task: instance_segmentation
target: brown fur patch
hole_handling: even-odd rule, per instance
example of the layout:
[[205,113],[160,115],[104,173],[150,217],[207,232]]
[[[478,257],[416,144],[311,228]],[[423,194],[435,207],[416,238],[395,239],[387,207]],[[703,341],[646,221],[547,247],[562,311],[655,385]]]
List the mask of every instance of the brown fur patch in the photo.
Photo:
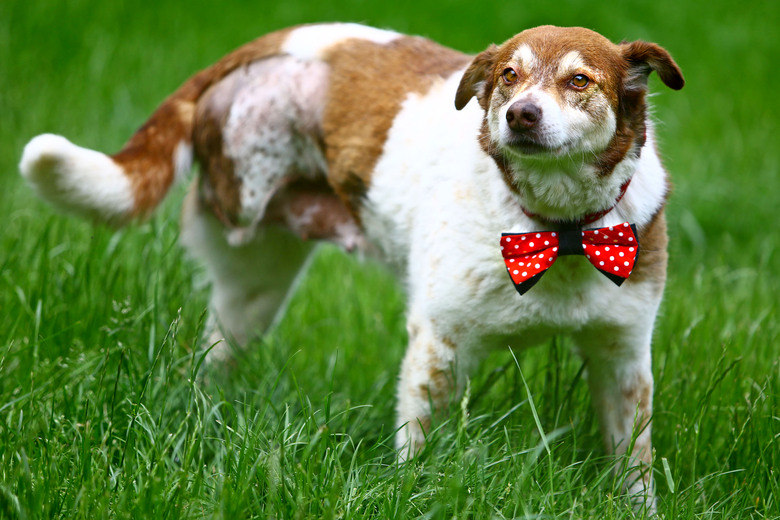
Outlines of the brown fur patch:
[[441,339],[442,343],[447,347],[453,350],[455,350],[457,347],[456,343],[449,337],[447,336],[442,336]]
[[[281,223],[304,239],[321,239],[342,243],[345,230],[353,232],[355,236],[360,235],[358,226],[346,207],[324,180],[305,180],[301,179],[290,183],[278,191],[271,200],[266,211],[264,222]],[[353,249],[357,244],[341,243],[347,249]]]
[[428,377],[427,382],[420,385],[418,390],[423,397],[430,399],[437,411],[441,411],[446,404],[448,399],[452,392],[451,376],[446,372],[438,368],[429,368],[427,375]]
[[[292,28],[276,32],[259,38],[233,51],[216,63],[194,75],[164,101],[141,128],[135,133],[124,147],[112,158],[123,167],[133,186],[135,201],[134,215],[144,214],[158,204],[174,180],[174,153],[180,142],[190,143],[192,137],[195,103],[208,87],[237,68],[256,60],[276,54]],[[210,146],[214,146],[214,138],[209,138]]]
[[483,109],[487,109],[488,96],[493,89],[492,74],[492,68],[495,62],[495,57],[498,47],[494,45],[490,45],[487,49],[475,57],[465,72],[460,82],[456,93],[455,106],[458,111],[464,108],[471,98],[476,96]]
[[635,266],[630,276],[626,281],[626,284],[639,283],[649,279],[655,283],[660,292],[663,288],[666,278],[666,270],[668,258],[667,247],[668,243],[667,226],[663,208],[656,213],[648,224],[638,229],[640,249]]
[[649,405],[651,401],[652,393],[652,385],[644,381],[632,387],[622,389],[623,397],[632,403],[638,403],[640,412],[644,414],[649,410]]
[[468,63],[470,57],[422,38],[403,37],[385,45],[355,39],[351,39],[330,48],[326,60],[331,67],[331,79],[323,121],[324,141],[329,168],[328,179],[336,192],[353,213],[357,213],[357,203],[370,183],[371,173],[382,152],[390,128],[405,98],[411,93],[423,93],[437,81],[451,74]]
[[504,68],[513,64],[513,54],[523,44],[528,45],[534,53],[541,68],[534,70],[534,76],[553,81],[556,77],[557,67],[561,58],[572,51],[576,51],[589,66],[602,72],[604,76],[600,86],[614,104],[617,104],[619,87],[625,67],[625,61],[617,46],[598,33],[580,27],[567,27],[542,26],[524,31],[502,44],[496,57],[496,64],[493,69],[493,83],[498,83],[499,77]]
[[133,135],[129,141],[113,158],[125,171],[133,187],[135,203],[134,214],[143,214],[154,208],[173,182],[174,174],[173,156],[176,146],[183,140],[188,141],[192,126],[193,102],[180,99],[175,94],[170,97],[155,111],[147,122]]
[[195,128],[193,134],[194,155],[202,167],[201,175],[200,196],[203,202],[224,225],[229,226],[236,224],[240,203],[240,181],[234,173],[234,165],[231,159],[225,156],[224,151],[222,132],[229,114],[229,107],[218,107],[210,98],[213,92],[211,89],[201,100],[198,106]]

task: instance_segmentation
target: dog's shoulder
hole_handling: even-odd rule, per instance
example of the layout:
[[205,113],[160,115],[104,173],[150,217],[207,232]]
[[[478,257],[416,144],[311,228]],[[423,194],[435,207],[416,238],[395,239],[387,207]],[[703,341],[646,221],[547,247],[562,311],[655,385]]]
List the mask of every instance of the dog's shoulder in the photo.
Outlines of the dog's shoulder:
[[424,94],[433,86],[465,68],[472,57],[427,39],[354,24],[326,24],[299,27],[290,32],[281,47],[283,52],[302,59],[323,60],[328,66],[328,81],[326,101],[322,110],[322,138],[329,168],[328,174],[329,182],[344,200],[354,207],[371,184],[371,178],[376,164],[384,150],[389,132],[405,101],[411,94]]

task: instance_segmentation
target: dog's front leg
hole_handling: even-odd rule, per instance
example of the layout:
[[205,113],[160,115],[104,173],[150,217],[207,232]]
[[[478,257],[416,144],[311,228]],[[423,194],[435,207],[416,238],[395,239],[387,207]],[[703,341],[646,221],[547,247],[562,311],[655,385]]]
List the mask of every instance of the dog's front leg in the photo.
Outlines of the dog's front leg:
[[[634,333],[618,341],[588,346],[583,352],[587,358],[588,381],[594,405],[600,418],[606,449],[617,456],[623,455],[630,449],[628,460],[630,470],[626,475],[624,487],[629,494],[633,505],[638,508],[644,506],[651,512],[655,512],[654,486],[651,466],[652,460],[651,429],[653,386],[653,379],[651,367],[650,332],[637,337]],[[616,471],[621,471],[621,465],[617,465]]]
[[419,451],[425,442],[425,436],[429,432],[434,414],[444,414],[454,391],[461,385],[463,377],[456,358],[456,343],[452,338],[437,331],[431,320],[416,317],[411,313],[407,326],[409,337],[409,345],[401,368],[398,390],[396,447],[399,451],[399,460],[405,460]]

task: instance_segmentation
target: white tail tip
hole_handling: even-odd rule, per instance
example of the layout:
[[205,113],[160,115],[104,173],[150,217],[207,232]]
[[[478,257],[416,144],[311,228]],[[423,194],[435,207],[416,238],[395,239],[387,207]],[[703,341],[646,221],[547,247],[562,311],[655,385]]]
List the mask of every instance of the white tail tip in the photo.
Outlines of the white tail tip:
[[102,153],[75,145],[62,136],[51,134],[43,134],[34,138],[25,146],[19,167],[22,174],[41,197],[60,209],[80,216],[104,221],[119,222],[126,220],[132,213],[134,206],[133,188],[123,169],[108,156]]

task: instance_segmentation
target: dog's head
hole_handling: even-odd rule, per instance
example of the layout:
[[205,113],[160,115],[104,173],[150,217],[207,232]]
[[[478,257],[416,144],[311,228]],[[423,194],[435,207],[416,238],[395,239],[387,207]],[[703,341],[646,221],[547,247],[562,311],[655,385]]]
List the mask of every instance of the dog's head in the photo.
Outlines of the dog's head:
[[534,157],[589,157],[602,174],[606,174],[632,150],[638,151],[645,142],[645,94],[649,72],[656,71],[663,82],[672,89],[681,89],[684,83],[681,71],[668,52],[656,44],[638,41],[616,45],[597,33],[586,29],[543,26],[522,32],[499,46],[492,45],[474,59],[463,75],[457,91],[455,106],[460,111],[474,95],[484,110],[489,152],[511,163]]

